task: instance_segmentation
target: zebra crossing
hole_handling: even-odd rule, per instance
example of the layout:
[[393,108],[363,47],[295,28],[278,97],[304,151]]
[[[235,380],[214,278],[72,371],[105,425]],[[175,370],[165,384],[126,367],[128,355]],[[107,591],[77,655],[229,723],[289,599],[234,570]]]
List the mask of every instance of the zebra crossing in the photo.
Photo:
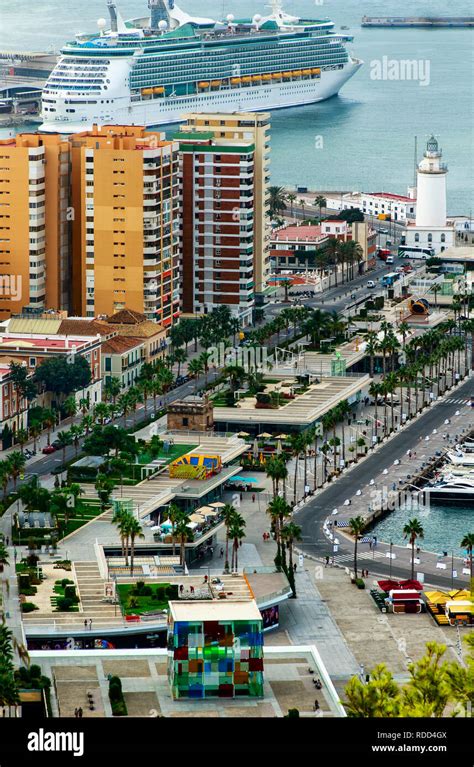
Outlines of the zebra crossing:
[[[375,560],[376,559],[386,559],[385,552],[376,550],[374,551],[368,551],[358,552],[357,557],[358,562],[362,561],[366,562]],[[331,562],[334,558],[334,564],[342,564],[344,565],[353,564],[354,558],[353,553],[347,552],[348,553],[335,554],[333,559],[331,556]]]
[[462,398],[456,398],[450,397],[443,400],[445,404],[453,404],[466,405],[470,404],[470,400]]

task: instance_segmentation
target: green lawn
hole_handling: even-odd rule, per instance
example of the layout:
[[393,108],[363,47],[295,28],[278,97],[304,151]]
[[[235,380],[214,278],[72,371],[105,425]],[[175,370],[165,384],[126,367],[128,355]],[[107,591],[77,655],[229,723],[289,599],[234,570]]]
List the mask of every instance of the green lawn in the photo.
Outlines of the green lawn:
[[[132,595],[130,592],[136,588],[136,584],[117,584],[117,591],[122,612],[124,615],[139,614],[167,609],[168,605],[168,599],[163,599],[162,596],[164,588],[172,588],[170,584],[163,584],[150,584],[152,591],[152,595],[141,596]],[[137,600],[136,606],[129,606],[129,598]],[[156,598],[156,593],[157,587],[161,590],[160,598]]]
[[[68,520],[67,525],[61,529],[61,538],[78,529],[88,522],[102,513],[102,509],[99,501],[92,499],[83,500],[78,498],[75,508],[71,508]],[[50,536],[55,532],[55,528],[22,528],[20,534],[16,529],[13,531],[12,540],[14,544],[26,544],[29,539],[33,539],[37,545],[52,541],[44,536]],[[64,515],[58,515],[58,520],[64,524]]]

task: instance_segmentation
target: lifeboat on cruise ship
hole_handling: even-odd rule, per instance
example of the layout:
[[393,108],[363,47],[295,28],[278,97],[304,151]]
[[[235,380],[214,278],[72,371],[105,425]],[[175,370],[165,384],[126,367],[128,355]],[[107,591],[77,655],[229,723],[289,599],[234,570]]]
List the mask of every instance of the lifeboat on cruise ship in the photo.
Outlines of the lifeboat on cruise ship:
[[300,70],[294,70],[292,73],[293,76],[296,77],[301,77],[302,75],[302,71]]
[[221,82],[221,80],[214,80],[210,82],[211,86],[212,87],[216,87],[220,86]]
[[163,95],[165,91],[165,88],[162,86],[158,86],[153,88],[153,92],[154,94]]
[[282,74],[283,78],[284,78],[288,79],[292,77],[292,72],[283,72]]
[[198,87],[201,89],[205,89],[209,87],[210,85],[210,83],[205,81],[202,81],[198,83]]
[[272,79],[272,75],[270,74],[263,74],[262,77],[263,80],[268,81]]
[[141,91],[142,95],[146,96],[154,94],[153,93],[153,88],[143,88]]
[[321,73],[321,69],[319,68],[312,68],[311,72],[312,72],[313,75],[319,75]]
[[252,77],[252,81],[259,82],[261,81],[262,77],[262,75],[258,75],[260,74],[256,75],[253,75]]
[[272,73],[271,77],[273,78],[271,79],[280,80],[282,77],[282,73],[280,72],[276,72],[278,73]]
[[310,76],[312,73],[312,69],[303,69],[302,71],[302,75],[305,76]]
[[239,77],[232,77],[230,81],[232,85],[237,85],[241,83],[241,78]]
[[243,84],[244,83],[251,83],[252,81],[252,77],[250,76],[244,76],[241,79]]

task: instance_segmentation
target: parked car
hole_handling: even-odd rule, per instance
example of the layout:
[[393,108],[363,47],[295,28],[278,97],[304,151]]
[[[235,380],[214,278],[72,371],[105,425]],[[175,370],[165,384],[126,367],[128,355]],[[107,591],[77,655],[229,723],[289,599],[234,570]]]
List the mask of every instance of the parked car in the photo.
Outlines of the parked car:
[[371,288],[372,289],[376,287],[376,285],[374,281],[373,280],[369,280],[367,283],[367,288]]
[[47,445],[42,449],[42,453],[48,455],[52,453],[56,452],[56,446],[55,448],[53,444],[49,445]]
[[60,441],[58,440],[54,440],[51,444],[56,450],[61,448],[62,446]]

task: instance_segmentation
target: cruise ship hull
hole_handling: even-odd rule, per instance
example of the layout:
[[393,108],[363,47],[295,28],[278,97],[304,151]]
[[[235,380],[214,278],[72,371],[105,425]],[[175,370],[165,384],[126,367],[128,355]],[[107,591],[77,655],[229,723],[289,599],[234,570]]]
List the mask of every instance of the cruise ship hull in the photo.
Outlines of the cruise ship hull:
[[54,121],[45,121],[39,128],[45,132],[72,133],[91,129],[94,123],[105,124],[130,124],[143,125],[148,127],[176,123],[182,120],[185,113],[193,111],[207,112],[262,111],[307,105],[325,100],[337,94],[342,87],[362,66],[362,61],[352,60],[342,68],[323,70],[319,78],[286,83],[282,82],[201,93],[170,98],[159,98],[132,102],[129,96],[115,97],[107,114],[99,115],[95,112],[81,109],[81,119],[60,119],[59,115],[66,113],[66,106],[59,93],[56,97],[56,115]]

